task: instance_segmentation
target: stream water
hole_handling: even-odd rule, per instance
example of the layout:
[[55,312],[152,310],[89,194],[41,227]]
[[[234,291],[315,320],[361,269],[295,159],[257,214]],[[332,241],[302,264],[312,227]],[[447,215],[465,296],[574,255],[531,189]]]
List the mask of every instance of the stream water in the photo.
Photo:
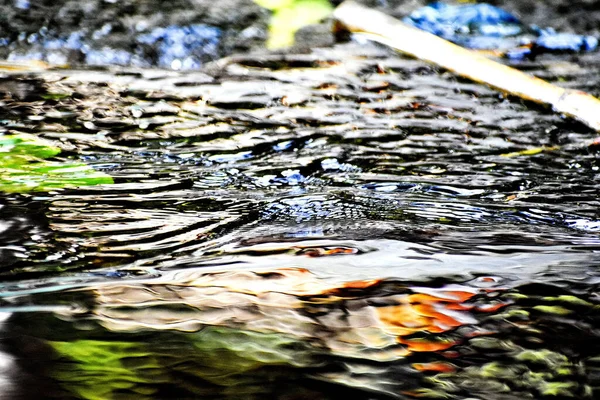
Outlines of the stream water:
[[[327,399],[448,398],[452,399],[597,398],[600,394],[600,272],[599,159],[595,133],[544,108],[505,97],[492,90],[371,45],[347,44],[302,55],[229,58],[198,72],[115,69],[93,70],[50,70],[39,73],[6,74],[4,80],[22,87],[22,97],[5,101],[0,117],[4,132],[26,132],[50,140],[64,150],[58,158],[81,161],[114,177],[115,184],[0,197],[1,399],[35,398],[86,399]],[[593,53],[575,56],[545,56],[516,66],[561,85],[598,93],[600,56]],[[40,91],[61,96],[37,96]]]

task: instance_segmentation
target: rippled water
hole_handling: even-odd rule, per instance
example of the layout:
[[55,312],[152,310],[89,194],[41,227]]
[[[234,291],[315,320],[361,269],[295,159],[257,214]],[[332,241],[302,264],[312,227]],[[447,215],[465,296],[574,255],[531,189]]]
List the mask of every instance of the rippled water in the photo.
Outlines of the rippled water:
[[[53,70],[40,75],[10,75],[18,84],[62,95],[57,101],[28,96],[6,101],[0,117],[5,132],[29,132],[54,141],[63,149],[62,156],[82,161],[113,176],[116,184],[25,195],[3,195],[0,211],[2,339],[3,354],[0,368],[7,390],[0,398],[163,398],[324,399],[449,398],[453,399],[596,398],[600,390],[598,266],[600,261],[599,162],[594,133],[539,106],[523,103],[413,60],[399,58],[381,48],[347,45],[303,55],[229,58],[201,72],[107,70],[93,71]],[[518,66],[561,85],[597,92],[599,55],[548,57]]]

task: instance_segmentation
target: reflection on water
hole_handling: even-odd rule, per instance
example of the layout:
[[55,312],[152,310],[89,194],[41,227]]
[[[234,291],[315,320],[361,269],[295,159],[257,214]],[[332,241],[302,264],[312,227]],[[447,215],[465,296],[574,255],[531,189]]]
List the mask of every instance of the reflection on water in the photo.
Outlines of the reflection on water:
[[[589,145],[594,135],[584,128],[543,110],[503,99],[487,88],[460,81],[416,61],[396,58],[380,49],[343,46],[309,55],[229,59],[203,73],[144,71],[48,71],[43,77],[12,75],[7,78],[46,92],[6,97],[1,130],[9,133],[30,132],[52,141],[63,149],[62,157],[80,160],[112,176],[116,184],[25,195],[3,195],[0,211],[1,338],[0,377],[6,389],[0,398],[144,399],[228,398],[233,399],[449,398],[453,399],[596,398],[600,390],[598,267],[600,259],[597,146]],[[579,89],[598,82],[597,68],[582,69],[554,56],[522,67]],[[585,55],[579,62],[598,66],[598,55]]]
[[[462,284],[443,283],[415,286],[396,280],[350,281],[334,285],[301,268],[285,268],[250,271],[206,272],[203,268],[176,271],[152,282],[105,283],[53,293],[36,292],[34,306],[29,295],[13,295],[4,299],[14,312],[4,321],[5,341],[18,365],[43,355],[44,375],[55,382],[57,396],[80,398],[191,398],[195,396],[222,398],[336,398],[347,391],[358,398],[390,398],[435,397],[463,398],[469,394],[482,397],[517,398],[523,395],[585,397],[594,393],[598,345],[590,335],[600,316],[589,294],[576,296],[553,284],[505,285],[499,276],[482,276]],[[23,345],[31,340],[37,345]]]

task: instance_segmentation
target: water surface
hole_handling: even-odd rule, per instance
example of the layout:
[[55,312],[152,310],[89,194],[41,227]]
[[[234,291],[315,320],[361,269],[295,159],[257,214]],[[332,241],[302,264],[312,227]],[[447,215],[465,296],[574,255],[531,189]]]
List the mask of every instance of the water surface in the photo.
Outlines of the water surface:
[[[377,47],[344,45],[310,54],[225,59],[199,73],[150,70],[60,70],[8,76],[32,96],[6,98],[1,118],[4,133],[28,132],[53,141],[64,150],[60,157],[84,162],[112,176],[116,184],[21,195],[3,195],[0,216],[3,373],[9,398],[113,399],[130,398],[326,399],[449,398],[453,399],[596,398],[599,390],[598,299],[600,240],[598,149],[593,132],[546,109],[516,100],[417,61],[402,58]],[[517,66],[565,86],[597,92],[599,55],[549,56]],[[35,97],[40,90],[62,96]]]

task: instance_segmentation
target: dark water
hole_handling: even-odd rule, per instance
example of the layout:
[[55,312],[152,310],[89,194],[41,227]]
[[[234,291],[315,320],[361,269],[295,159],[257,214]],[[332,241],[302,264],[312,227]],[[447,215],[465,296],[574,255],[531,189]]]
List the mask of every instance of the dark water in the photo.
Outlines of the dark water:
[[[95,71],[54,70],[40,75],[10,75],[24,92],[6,101],[0,117],[5,132],[29,132],[57,142],[66,157],[82,161],[113,176],[116,184],[25,195],[3,195],[0,209],[2,354],[0,368],[5,389],[0,398],[123,399],[327,399],[448,398],[452,399],[597,398],[600,392],[599,291],[600,273],[599,158],[594,133],[539,106],[521,102],[413,60],[399,58],[378,48],[342,46],[308,55],[229,59],[202,73],[115,70]],[[548,57],[518,67],[565,86],[597,92],[599,55]],[[68,94],[53,100],[35,95],[40,91]]]

